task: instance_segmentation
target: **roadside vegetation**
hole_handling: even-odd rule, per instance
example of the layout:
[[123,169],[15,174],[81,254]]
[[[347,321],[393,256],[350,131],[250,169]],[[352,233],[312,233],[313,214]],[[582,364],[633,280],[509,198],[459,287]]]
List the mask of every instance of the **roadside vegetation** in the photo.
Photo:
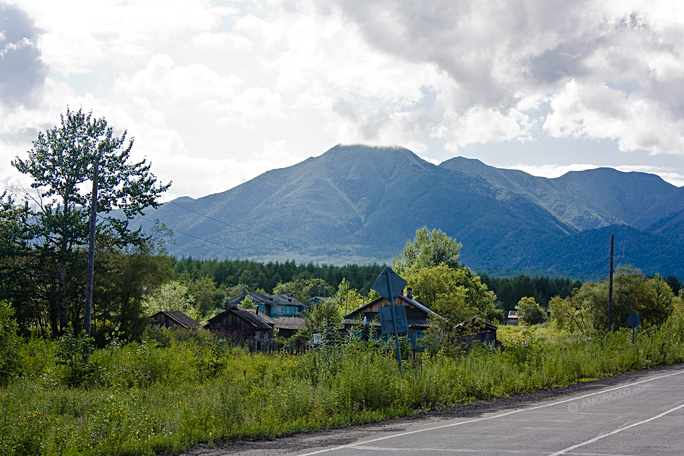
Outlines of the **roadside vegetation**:
[[8,306],[2,305],[2,347],[12,347],[13,356],[3,357],[2,372],[5,384],[0,390],[0,454],[9,455],[147,455],[184,450],[198,443],[225,444],[244,438],[274,437],[301,431],[368,422],[471,401],[509,395],[592,380],[609,375],[684,361],[684,308],[678,299],[671,314],[662,326],[639,330],[633,346],[629,329],[590,334],[556,329],[552,325],[524,327],[500,327],[499,336],[507,348],[501,352],[479,344],[470,348],[442,347],[405,360],[403,377],[398,371],[393,353],[376,345],[349,339],[338,345],[311,350],[304,354],[250,354],[202,330],[195,332],[149,329],[139,342],[124,343],[113,337],[106,347],[92,351],[88,342],[68,331],[56,340],[37,338],[18,340]]

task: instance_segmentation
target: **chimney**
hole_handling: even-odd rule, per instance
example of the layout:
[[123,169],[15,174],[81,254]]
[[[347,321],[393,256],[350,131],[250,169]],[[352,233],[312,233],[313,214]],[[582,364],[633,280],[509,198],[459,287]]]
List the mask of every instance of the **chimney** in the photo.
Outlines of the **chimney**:
[[412,292],[412,287],[408,287],[407,289],[407,293],[406,294],[407,298],[412,300],[413,299]]

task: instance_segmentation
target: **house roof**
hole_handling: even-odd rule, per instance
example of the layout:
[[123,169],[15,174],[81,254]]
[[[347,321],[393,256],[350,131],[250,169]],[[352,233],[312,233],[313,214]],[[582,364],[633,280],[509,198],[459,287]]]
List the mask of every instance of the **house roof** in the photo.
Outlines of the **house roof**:
[[262,312],[257,312],[257,309],[244,309],[261,319],[272,327],[276,324],[276,320],[270,317]]
[[[347,325],[351,325],[357,323],[359,318],[361,318],[368,310],[382,300],[390,302],[385,298],[381,297],[344,316],[342,324]],[[398,298],[406,304],[418,309],[425,313],[427,317],[434,317],[446,321],[446,319],[418,302],[403,295],[399,295]],[[410,319],[408,322],[409,326],[430,326],[431,324],[426,317],[425,319]],[[380,326],[380,323],[376,321],[376,326]]]
[[178,325],[187,328],[196,328],[200,326],[200,323],[199,323],[182,312],[180,311],[161,311],[151,316],[154,318],[161,314],[166,316]]
[[276,322],[275,329],[298,330],[303,329],[305,325],[305,321],[303,318],[295,317],[280,317]]
[[278,294],[274,295],[262,293],[251,292],[247,292],[226,301],[226,304],[240,304],[247,296],[251,297],[252,301],[258,304],[282,306],[297,306],[306,309],[310,307],[295,299],[289,294]]
[[236,307],[232,307],[217,315],[209,320],[209,324],[224,317],[228,313],[232,313],[256,328],[260,330],[269,330],[274,329],[270,325],[266,323],[263,319],[246,309],[241,309]]
[[[443,317],[418,302],[403,295],[399,295],[398,298],[408,304],[409,304],[425,313],[430,316],[437,317],[443,320],[445,320]],[[349,318],[353,319],[356,318],[367,311],[367,309],[373,306],[380,301],[385,300],[389,301],[382,297],[375,300],[348,314],[344,317],[345,319]]]

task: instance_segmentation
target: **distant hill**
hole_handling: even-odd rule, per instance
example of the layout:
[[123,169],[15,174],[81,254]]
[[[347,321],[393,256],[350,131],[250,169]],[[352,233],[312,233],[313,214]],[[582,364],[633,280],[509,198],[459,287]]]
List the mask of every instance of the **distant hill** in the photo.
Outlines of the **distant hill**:
[[247,258],[263,261],[282,261],[290,259],[334,264],[388,262],[422,226],[441,229],[464,245],[460,253],[464,263],[477,270],[496,274],[496,270],[517,269],[555,275],[581,275],[608,256],[610,233],[616,233],[616,243],[624,254],[620,261],[633,264],[647,273],[684,275],[682,255],[684,244],[684,188],[675,187],[656,176],[642,173],[623,173],[609,168],[570,173],[555,179],[535,177],[521,171],[492,168],[477,160],[454,158],[438,166],[425,161],[407,149],[338,145],[320,156],[283,169],[269,171],[233,189],[197,199],[182,197],[150,212],[144,219],[158,219],[175,231],[175,244],[167,246],[173,255],[200,258]]

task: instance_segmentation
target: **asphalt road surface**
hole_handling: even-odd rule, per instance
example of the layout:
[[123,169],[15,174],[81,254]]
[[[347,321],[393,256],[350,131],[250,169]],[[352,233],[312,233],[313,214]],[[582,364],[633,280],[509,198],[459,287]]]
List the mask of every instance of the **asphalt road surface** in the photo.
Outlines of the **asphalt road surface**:
[[269,441],[247,442],[238,446],[187,453],[191,455],[295,455],[304,456],[323,455],[338,456],[361,455],[439,456],[468,454],[489,455],[684,455],[684,365],[680,365],[606,379],[549,393],[546,398],[532,403],[528,400],[516,405],[516,398],[509,406],[503,400],[501,407],[479,407],[464,416],[433,416],[337,430],[326,433],[312,433]]

